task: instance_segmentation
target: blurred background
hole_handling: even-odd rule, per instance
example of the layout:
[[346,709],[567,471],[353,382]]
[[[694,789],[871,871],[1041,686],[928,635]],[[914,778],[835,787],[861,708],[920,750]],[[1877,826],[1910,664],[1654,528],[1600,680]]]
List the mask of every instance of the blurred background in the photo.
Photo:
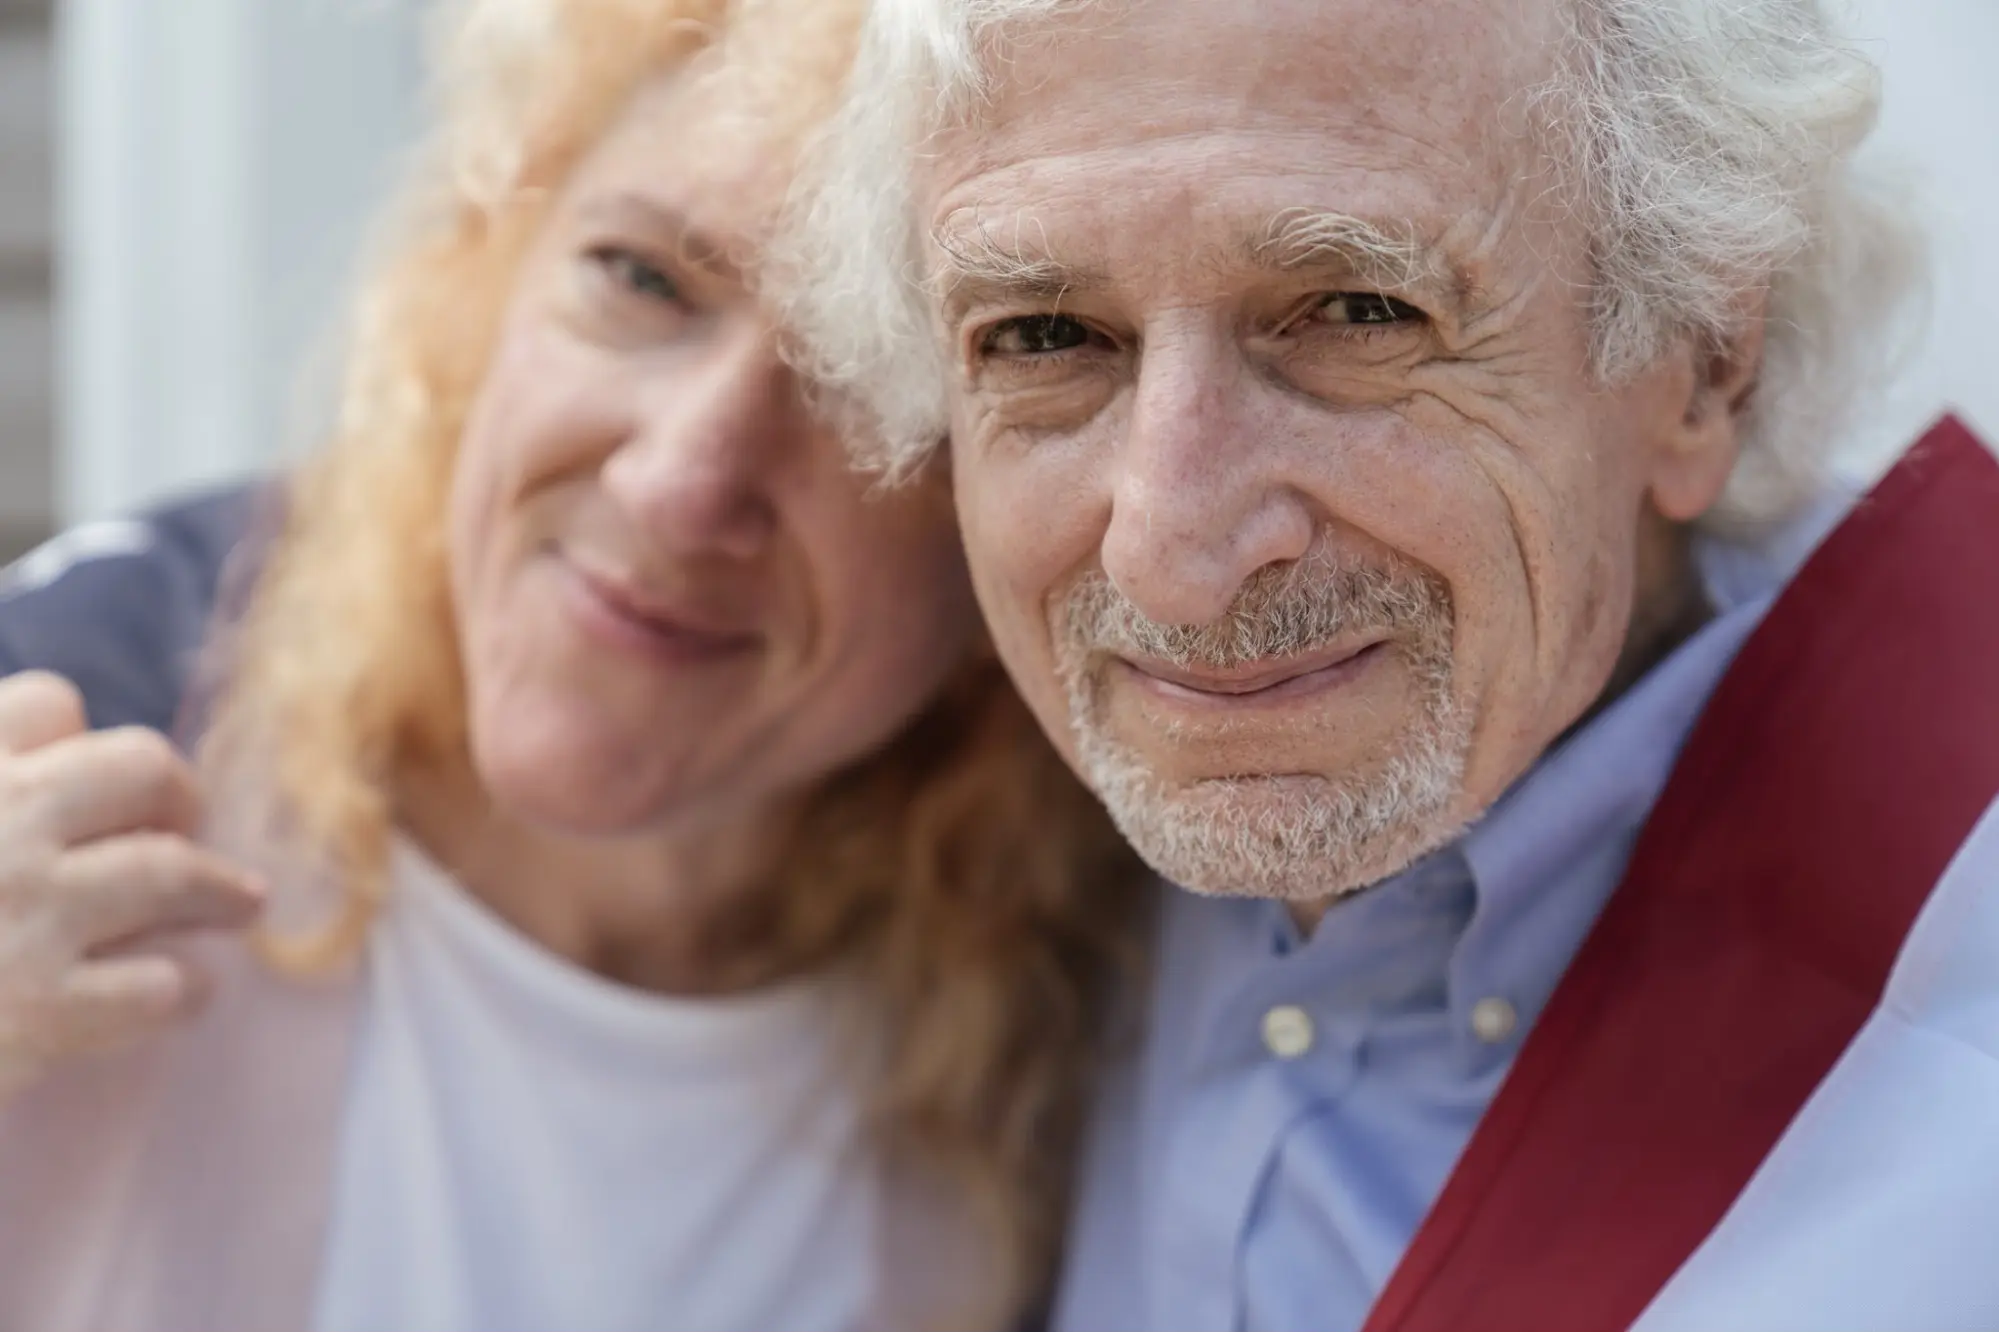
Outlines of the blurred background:
[[65,524],[117,513],[199,483],[268,466],[308,438],[313,389],[330,377],[332,324],[373,206],[393,180],[417,122],[424,8],[417,0],[0,0],[0,560]]
[[[306,443],[330,373],[332,325],[372,208],[397,171],[417,120],[424,4],[419,0],[0,0],[0,562],[66,523],[116,514],[193,485],[270,466]],[[1878,467],[1947,404],[1999,440],[1999,0],[1847,0],[1858,33],[1886,67],[1888,105],[1873,151],[1903,164],[1933,223],[1937,277],[1925,340],[1890,393],[1872,405],[1841,446],[1856,472]]]

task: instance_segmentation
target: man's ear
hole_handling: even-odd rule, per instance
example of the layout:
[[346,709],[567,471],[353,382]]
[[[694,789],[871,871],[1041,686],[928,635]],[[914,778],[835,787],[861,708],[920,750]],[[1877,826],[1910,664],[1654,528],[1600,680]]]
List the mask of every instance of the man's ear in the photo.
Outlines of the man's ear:
[[1681,377],[1677,420],[1666,424],[1654,459],[1650,490],[1655,507],[1667,519],[1684,524],[1699,518],[1718,500],[1739,457],[1743,424],[1761,372],[1766,322],[1767,292],[1761,290],[1742,302],[1734,330],[1724,342],[1695,343],[1677,354],[1690,358],[1690,372]]

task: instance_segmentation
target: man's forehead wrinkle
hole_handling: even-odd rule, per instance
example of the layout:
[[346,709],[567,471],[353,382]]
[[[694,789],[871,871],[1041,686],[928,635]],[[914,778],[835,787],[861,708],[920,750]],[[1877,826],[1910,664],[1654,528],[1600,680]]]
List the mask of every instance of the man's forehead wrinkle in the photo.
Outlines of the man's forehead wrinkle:
[[[1190,97],[1190,85],[1126,66],[1117,72],[1117,128],[1108,138],[1086,132],[1097,116],[1069,78],[1046,82],[1047,68],[1019,71],[1044,92],[1016,99],[1002,88],[973,124],[947,130],[934,139],[925,169],[932,221],[932,283],[947,289],[958,280],[1004,276],[1009,294],[1045,296],[1111,286],[1134,239],[1091,224],[1110,189],[1123,194],[1114,212],[1126,218],[1191,209],[1209,215],[1201,245],[1178,259],[1213,276],[1222,269],[1300,272],[1310,269],[1436,297],[1461,312],[1482,303],[1487,283],[1512,286],[1492,262],[1521,174],[1510,155],[1480,150],[1491,142],[1474,108],[1453,104],[1444,122],[1424,113],[1427,97],[1416,89],[1391,101],[1339,94],[1301,122],[1296,98],[1241,96],[1230,79]],[[1296,51],[1258,62],[1268,69],[1299,64]]]
[[1295,181],[1300,205],[1329,204],[1355,194],[1380,199],[1381,207],[1346,207],[1352,214],[1412,217],[1429,233],[1472,210],[1490,211],[1521,173],[1504,156],[1476,153],[1468,143],[1451,143],[1372,108],[1346,123],[1319,122],[1307,127],[1276,117],[1219,125],[1213,117],[1177,117],[1176,122],[1123,127],[1115,143],[1064,143],[1069,126],[1059,115],[1005,126],[984,135],[952,134],[927,164],[926,183],[940,225],[961,208],[1017,198],[1060,210],[1100,206],[1101,199],[1087,185],[1119,173],[1153,170],[1144,161],[1156,153],[1161,180],[1189,179],[1188,192],[1209,201],[1247,181],[1264,188],[1268,176]]
[[[1401,0],[1390,14],[1349,0],[1242,7],[1233,19],[1190,2],[1118,6],[1127,21],[1079,27],[1060,19],[1044,29],[1070,39],[1017,45],[972,125],[959,130],[951,157],[957,183],[1032,161],[1047,164],[1088,151],[1082,125],[1099,123],[1107,77],[1115,88],[1117,152],[1172,151],[1175,140],[1202,137],[1219,146],[1230,135],[1259,136],[1272,143],[1312,133],[1300,156],[1310,162],[1329,150],[1364,170],[1419,174],[1435,185],[1469,186],[1485,205],[1519,167],[1517,135],[1504,133],[1502,107],[1517,104],[1523,78],[1534,83],[1553,60],[1548,50],[1526,50],[1553,32],[1547,21],[1566,0]],[[1174,41],[1169,29],[1193,21],[1223,44]],[[1395,212],[1400,208],[1349,208],[1350,212]],[[1458,200],[1452,204],[1440,217],[1462,215]],[[1245,139],[1246,155],[1263,151]]]
[[[1067,91],[1087,93],[1105,70],[1170,98],[1184,92],[1189,74],[1196,72],[1208,93],[1251,104],[1285,107],[1312,84],[1340,96],[1361,81],[1375,94],[1394,92],[1432,110],[1476,89],[1502,100],[1551,73],[1573,0],[1396,0],[1392,6],[1369,0],[1261,0],[1259,4],[1224,7],[1205,0],[1161,4],[1094,2],[1037,18],[985,52],[986,96],[967,110],[979,129],[991,129]],[[1257,39],[1228,48],[1202,43],[1190,48],[1182,39],[1190,16],[1220,15],[1226,8],[1253,28]]]

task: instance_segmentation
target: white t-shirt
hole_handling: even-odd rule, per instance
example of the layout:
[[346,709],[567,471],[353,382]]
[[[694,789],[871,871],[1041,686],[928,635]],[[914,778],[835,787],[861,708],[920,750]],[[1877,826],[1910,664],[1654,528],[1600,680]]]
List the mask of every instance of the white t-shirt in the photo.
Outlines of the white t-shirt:
[[315,1315],[320,1328],[842,1328],[880,1323],[882,1267],[912,1257],[881,1254],[886,1187],[855,1139],[857,1110],[831,1028],[832,983],[820,978],[742,997],[676,1000],[616,986],[551,954],[513,931],[412,848],[400,850],[391,904],[373,932],[339,1151],[335,1198]]

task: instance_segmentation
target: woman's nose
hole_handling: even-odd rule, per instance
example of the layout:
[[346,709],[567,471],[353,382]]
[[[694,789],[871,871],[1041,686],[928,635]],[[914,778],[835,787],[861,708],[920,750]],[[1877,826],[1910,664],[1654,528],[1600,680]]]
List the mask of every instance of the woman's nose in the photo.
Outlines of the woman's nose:
[[775,485],[779,468],[810,428],[795,382],[768,337],[745,337],[717,348],[696,365],[685,366],[645,387],[640,419],[630,437],[605,464],[602,481],[613,502],[621,506],[651,542],[682,555],[722,555],[742,559],[758,555],[776,527]]

